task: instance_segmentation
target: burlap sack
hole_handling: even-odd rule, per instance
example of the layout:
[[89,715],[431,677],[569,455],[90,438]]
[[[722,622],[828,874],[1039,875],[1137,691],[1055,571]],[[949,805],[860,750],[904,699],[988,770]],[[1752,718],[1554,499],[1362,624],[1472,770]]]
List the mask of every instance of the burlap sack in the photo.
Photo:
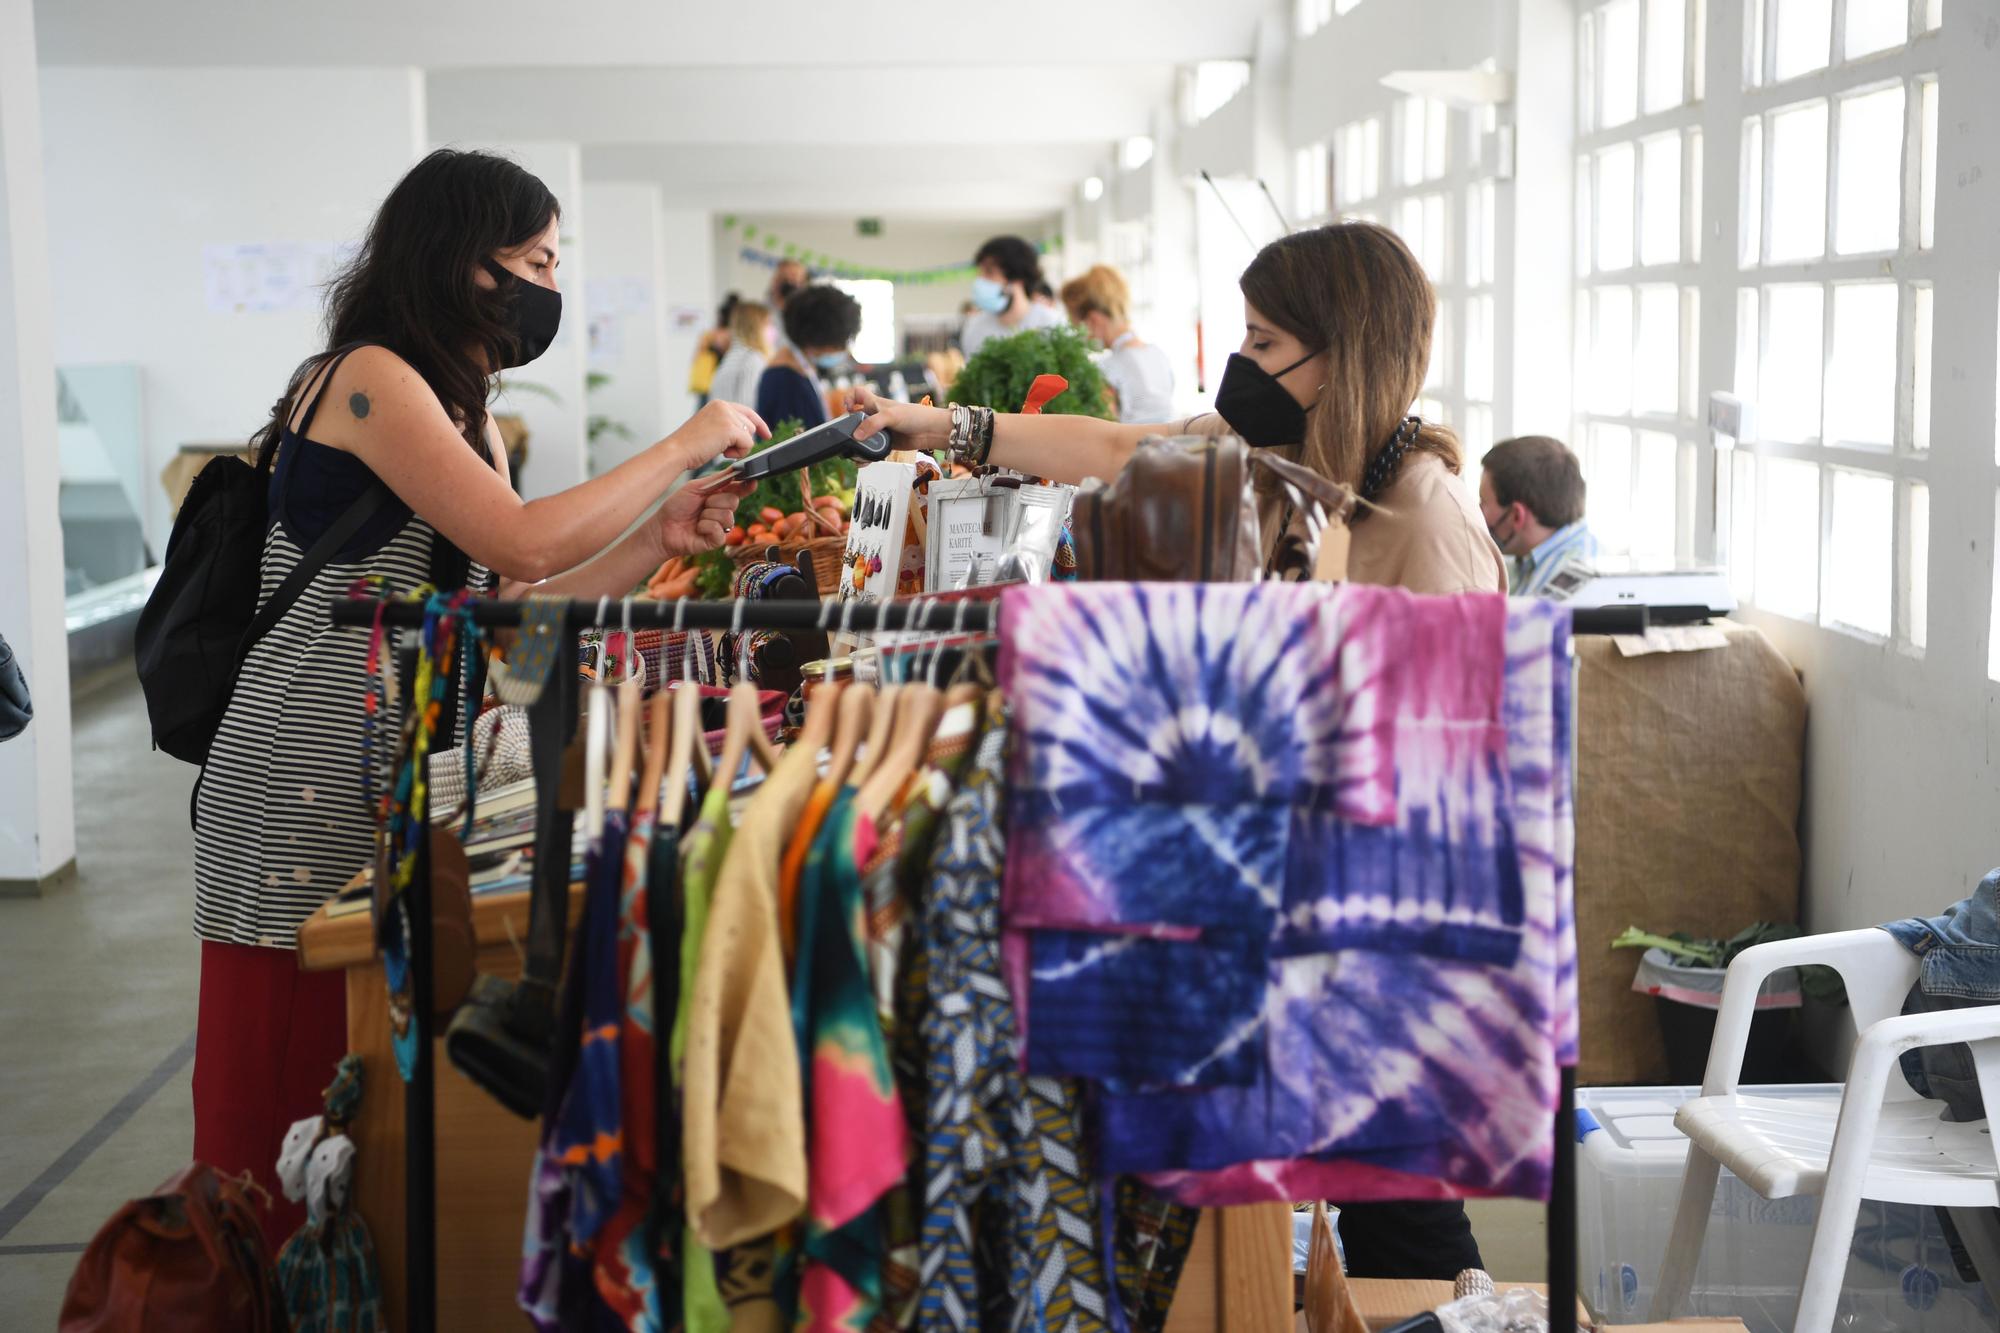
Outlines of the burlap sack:
[[1806,702],[1798,676],[1760,631],[1746,625],[1723,622],[1731,642],[1724,648],[1626,658],[1609,638],[1578,637],[1579,690],[1576,881],[1582,1050],[1578,1081],[1589,1086],[1664,1082],[1665,1058],[1651,999],[1630,990],[1640,954],[1608,945],[1627,926],[1725,937],[1754,921],[1797,921],[1801,870],[1799,838]]

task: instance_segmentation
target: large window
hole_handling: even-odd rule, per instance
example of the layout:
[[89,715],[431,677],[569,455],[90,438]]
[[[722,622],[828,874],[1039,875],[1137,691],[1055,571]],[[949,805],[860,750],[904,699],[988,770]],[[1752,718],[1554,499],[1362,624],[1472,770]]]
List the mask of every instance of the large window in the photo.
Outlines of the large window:
[[1705,26],[1704,0],[1614,0],[1583,6],[1579,22],[1579,135],[1576,174],[1576,422],[1573,441],[1589,482],[1588,516],[1605,553],[1660,567],[1692,558],[1696,550],[1695,474],[1701,442],[1699,365],[1702,130],[1699,121],[1701,35]]
[[1939,15],[1925,0],[1750,0],[1740,141],[1734,391],[1749,407],[1742,442],[1717,478],[1729,521],[1719,538],[1740,595],[1771,611],[1921,651],[1927,637],[1932,267],[1937,127],[1933,43],[1923,40]]

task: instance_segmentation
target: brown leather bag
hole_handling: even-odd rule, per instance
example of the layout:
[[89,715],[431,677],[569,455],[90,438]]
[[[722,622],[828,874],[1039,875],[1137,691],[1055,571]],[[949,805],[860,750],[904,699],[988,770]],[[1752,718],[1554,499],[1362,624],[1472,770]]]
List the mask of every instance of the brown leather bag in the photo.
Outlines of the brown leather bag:
[[[1252,582],[1261,574],[1293,580],[1311,577],[1322,530],[1330,519],[1345,521],[1354,503],[1351,493],[1307,468],[1248,446],[1235,437],[1176,436],[1145,439],[1111,485],[1078,492],[1072,504],[1071,527],[1080,579],[1090,581],[1191,582]],[[1287,522],[1269,561],[1265,557],[1256,481],[1268,476],[1301,523]]]
[[101,1228],[84,1253],[70,1281],[59,1318],[59,1333],[277,1333],[290,1327],[276,1285],[274,1267],[246,1181],[222,1176],[198,1161],[171,1176],[149,1197],[129,1201]]

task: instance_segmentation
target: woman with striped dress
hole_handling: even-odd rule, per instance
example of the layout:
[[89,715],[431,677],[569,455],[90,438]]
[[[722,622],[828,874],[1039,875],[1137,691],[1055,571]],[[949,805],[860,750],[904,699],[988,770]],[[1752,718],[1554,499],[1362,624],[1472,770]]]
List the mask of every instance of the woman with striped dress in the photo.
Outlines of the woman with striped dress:
[[[625,595],[665,558],[719,546],[747,487],[677,481],[719,455],[740,456],[768,432],[754,411],[719,402],[610,472],[563,492],[526,502],[516,493],[487,403],[496,374],[539,357],[560,324],[558,204],[543,183],[509,160],[442,149],[415,165],[384,201],[359,252],[329,290],[328,349],[301,365],[254,444],[272,463],[260,596],[268,598],[310,547],[361,497],[381,486],[388,494],[247,657],[196,792],[196,933],[203,943],[194,1090],[195,1157],[229,1173],[252,1172],[276,1194],[273,1166],[287,1125],[314,1112],[346,1043],[342,977],[298,970],[296,928],[371,859],[373,822],[364,799],[362,703],[368,635],[330,627],[329,606],[358,578],[374,578],[392,595],[429,583],[590,597]],[[296,1226],[302,1211],[280,1205],[265,1221],[274,1241]],[[393,745],[398,718],[380,724],[378,744]]]

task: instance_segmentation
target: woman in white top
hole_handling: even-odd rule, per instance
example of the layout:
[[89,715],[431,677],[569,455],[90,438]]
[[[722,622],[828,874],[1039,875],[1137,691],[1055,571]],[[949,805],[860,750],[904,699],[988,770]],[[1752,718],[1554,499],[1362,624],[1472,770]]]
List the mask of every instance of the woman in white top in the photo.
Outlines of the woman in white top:
[[977,309],[967,319],[961,334],[961,347],[968,360],[989,340],[1029,330],[1051,328],[1063,322],[1061,314],[1051,306],[1037,305],[1031,298],[1031,289],[1044,282],[1036,247],[1018,236],[998,236],[987,241],[973,258],[978,271],[972,285],[972,300]]
[[710,400],[754,406],[759,382],[770,360],[771,313],[767,306],[754,302],[739,302],[733,310],[730,322],[730,348],[719,363],[710,390]]
[[1174,376],[1166,352],[1139,339],[1129,324],[1130,295],[1128,286],[1117,270],[1098,264],[1064,285],[1061,295],[1071,321],[1083,328],[1107,350],[1099,365],[1114,395],[1120,422],[1154,422],[1170,420],[1173,415]]

